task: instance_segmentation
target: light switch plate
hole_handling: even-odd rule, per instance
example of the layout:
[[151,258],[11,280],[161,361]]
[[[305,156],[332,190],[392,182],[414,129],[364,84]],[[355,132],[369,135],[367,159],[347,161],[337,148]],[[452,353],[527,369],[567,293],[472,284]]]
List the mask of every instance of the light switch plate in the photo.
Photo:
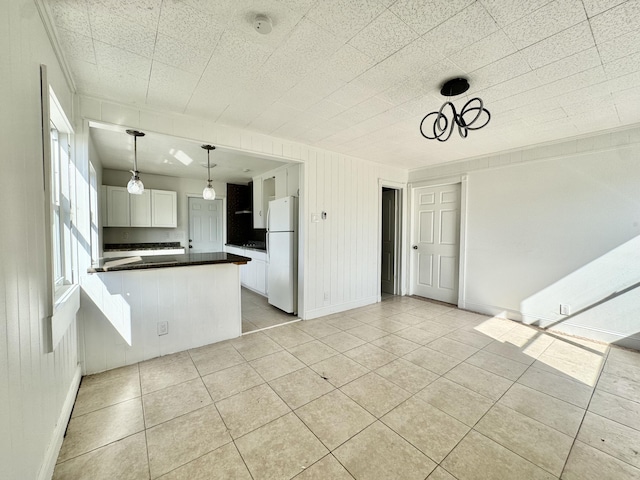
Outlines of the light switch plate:
[[157,322],[157,332],[158,336],[167,335],[168,333],[168,323],[167,321]]

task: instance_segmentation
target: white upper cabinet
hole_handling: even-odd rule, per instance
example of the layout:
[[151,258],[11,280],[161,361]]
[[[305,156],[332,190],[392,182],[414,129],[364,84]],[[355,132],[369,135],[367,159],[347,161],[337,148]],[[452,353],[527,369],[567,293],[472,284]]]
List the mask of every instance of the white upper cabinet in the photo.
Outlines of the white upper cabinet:
[[151,227],[177,227],[177,193],[173,191],[155,190],[151,190],[151,208],[152,212],[151,219]]
[[172,191],[146,189],[142,195],[130,195],[125,187],[113,186],[103,186],[104,196],[104,210],[106,214],[103,218],[105,227],[154,227],[177,228],[177,193]]
[[275,199],[283,198],[288,195],[287,188],[287,168],[280,168],[274,172],[275,182]]
[[150,190],[146,190],[140,195],[130,195],[130,227],[152,227],[151,202],[151,195]]
[[300,168],[299,164],[289,164],[253,178],[253,208],[254,228],[266,228],[266,218],[269,201],[289,196],[299,197],[300,172]]
[[105,226],[120,227],[126,227],[130,226],[130,195],[125,187],[107,186],[106,189],[107,213],[107,221]]

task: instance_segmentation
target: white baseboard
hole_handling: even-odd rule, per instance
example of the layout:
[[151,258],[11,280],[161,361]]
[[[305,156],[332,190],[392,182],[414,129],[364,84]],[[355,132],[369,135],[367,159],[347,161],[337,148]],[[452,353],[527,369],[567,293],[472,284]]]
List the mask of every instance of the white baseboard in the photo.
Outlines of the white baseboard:
[[332,305],[304,312],[303,320],[308,320],[352,309],[362,307],[368,305],[378,303],[378,295],[370,297],[336,305]]
[[72,412],[82,375],[80,365],[77,365],[74,375],[53,434],[38,476],[38,480],[49,480],[52,478],[57,459],[64,439],[64,435]]
[[625,347],[640,350],[640,334],[635,333],[631,334],[627,334],[572,322],[569,320],[557,323],[557,319],[540,316],[534,316],[521,312],[484,304],[479,304],[467,303],[464,308],[471,311],[506,319],[512,320],[543,329],[551,333],[558,333],[610,344],[614,344]]

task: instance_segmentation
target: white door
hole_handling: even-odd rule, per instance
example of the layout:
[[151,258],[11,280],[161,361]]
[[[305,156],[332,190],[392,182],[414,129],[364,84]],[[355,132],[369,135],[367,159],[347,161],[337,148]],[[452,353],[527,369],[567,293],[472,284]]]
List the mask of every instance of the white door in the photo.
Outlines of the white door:
[[189,253],[218,252],[223,251],[222,204],[222,199],[213,200],[213,201],[195,197],[189,197]]
[[395,237],[395,227],[396,223],[395,216],[395,199],[396,191],[384,189],[382,195],[382,224],[381,281],[381,292],[386,293],[395,294]]
[[457,304],[458,291],[460,201],[460,184],[417,188],[413,190],[413,208],[414,212],[413,225],[412,266],[412,293],[421,296],[449,303]]

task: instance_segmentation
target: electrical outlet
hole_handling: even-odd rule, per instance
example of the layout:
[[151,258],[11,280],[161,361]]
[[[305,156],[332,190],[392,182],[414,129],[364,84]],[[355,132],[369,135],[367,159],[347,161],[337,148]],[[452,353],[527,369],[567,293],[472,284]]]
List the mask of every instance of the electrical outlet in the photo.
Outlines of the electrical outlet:
[[127,240],[129,237],[129,233],[125,231],[125,232],[122,233],[122,238],[123,240]]
[[167,320],[162,322],[158,322],[157,325],[157,332],[158,336],[167,335],[168,333],[168,324]]
[[571,310],[570,305],[566,304],[560,304],[560,314],[563,315],[570,315]]

